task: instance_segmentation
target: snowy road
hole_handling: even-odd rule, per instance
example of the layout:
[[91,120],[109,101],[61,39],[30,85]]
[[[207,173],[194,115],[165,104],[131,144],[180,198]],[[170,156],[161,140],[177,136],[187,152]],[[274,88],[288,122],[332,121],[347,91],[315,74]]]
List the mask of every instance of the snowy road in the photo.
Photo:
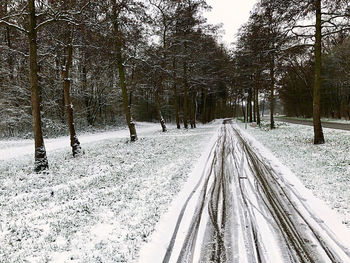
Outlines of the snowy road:
[[[350,129],[350,124],[345,123],[341,123],[331,122],[322,121],[322,127],[325,128],[335,129],[349,131]],[[292,119],[280,117],[278,117],[277,116],[276,121],[280,121],[289,123],[298,124],[302,125],[313,126],[313,121],[307,120]]]
[[196,262],[214,262],[218,263],[229,262],[279,262],[350,262],[350,250],[336,236],[328,225],[318,216],[313,213],[313,208],[292,183],[286,179],[276,167],[268,162],[254,149],[250,145],[231,121],[225,121],[219,131],[217,140],[212,149],[202,173],[200,180],[190,193],[179,212],[167,246],[159,261],[164,263],[173,262],[181,263]]

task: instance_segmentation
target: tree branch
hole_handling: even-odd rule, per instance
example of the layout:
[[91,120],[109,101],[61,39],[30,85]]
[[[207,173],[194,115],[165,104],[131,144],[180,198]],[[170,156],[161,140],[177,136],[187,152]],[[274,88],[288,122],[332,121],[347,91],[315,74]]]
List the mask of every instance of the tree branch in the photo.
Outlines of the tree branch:
[[23,33],[28,34],[28,31],[23,28],[19,26],[3,20],[1,18],[0,22],[0,26],[6,26],[17,30]]

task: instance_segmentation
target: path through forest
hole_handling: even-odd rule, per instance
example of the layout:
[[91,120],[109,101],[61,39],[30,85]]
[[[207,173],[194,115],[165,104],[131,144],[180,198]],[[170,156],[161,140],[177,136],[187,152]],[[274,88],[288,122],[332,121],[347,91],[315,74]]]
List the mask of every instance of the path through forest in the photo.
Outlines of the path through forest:
[[201,178],[184,203],[179,214],[168,245],[160,262],[166,263],[171,262],[183,263],[192,262],[214,262],[218,263],[232,262],[350,262],[350,251],[339,240],[328,226],[317,216],[312,212],[315,207],[310,207],[308,203],[292,184],[283,177],[282,173],[271,164],[265,161],[263,157],[251,147],[231,120],[226,120],[220,129],[217,140],[212,149],[207,164],[203,169]]
[[[322,121],[322,127],[327,128],[350,131],[350,124],[346,123],[342,123],[332,122]],[[277,117],[276,120],[276,121],[280,121],[294,124],[298,124],[302,125],[313,126],[313,121],[311,120],[294,119],[290,118]]]

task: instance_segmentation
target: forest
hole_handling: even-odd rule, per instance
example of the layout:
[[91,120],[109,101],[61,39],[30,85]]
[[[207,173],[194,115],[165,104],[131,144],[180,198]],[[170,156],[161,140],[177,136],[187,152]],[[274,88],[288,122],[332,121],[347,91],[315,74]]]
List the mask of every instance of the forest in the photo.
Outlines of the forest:
[[263,0],[259,0],[252,11],[248,22],[242,26],[233,45],[227,46],[220,41],[220,25],[208,24],[203,14],[211,9],[205,0],[112,0],[100,1],[78,0],[0,0],[0,136],[4,138],[14,137],[35,138],[35,171],[46,170],[49,166],[43,138],[69,134],[73,156],[81,155],[82,151],[77,132],[94,129],[105,129],[110,126],[125,125],[129,128],[131,142],[137,140],[135,121],[158,121],[162,131],[167,132],[167,123],[175,123],[177,128],[196,128],[197,122],[206,123],[218,118],[243,117],[260,125],[261,117],[269,113],[270,129],[275,128],[274,117],[276,105],[281,104],[278,114],[300,117],[313,117],[314,129],[314,144],[325,143],[320,117],[350,118],[349,62],[350,44],[348,37],[350,8],[348,1]]

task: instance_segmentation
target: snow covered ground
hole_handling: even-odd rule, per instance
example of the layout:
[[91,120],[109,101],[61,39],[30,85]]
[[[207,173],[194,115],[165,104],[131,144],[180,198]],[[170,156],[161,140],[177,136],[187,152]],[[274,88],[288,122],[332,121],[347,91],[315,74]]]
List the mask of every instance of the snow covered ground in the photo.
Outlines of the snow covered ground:
[[[325,203],[314,196],[310,190],[305,188],[298,177],[276,157],[281,157],[280,150],[285,153],[289,151],[288,147],[282,148],[287,144],[286,140],[293,135],[302,136],[294,131],[300,128],[295,125],[290,129],[285,128],[292,126],[287,124],[279,125],[279,128],[271,133],[267,130],[260,130],[249,127],[247,134],[243,124],[240,131],[245,139],[259,157],[261,155],[261,162],[265,164],[278,179],[278,184],[282,185],[283,191],[289,192],[287,199],[292,202],[294,207],[302,217],[310,228],[314,229],[316,236],[325,242],[321,242],[324,246],[327,242],[330,249],[334,249],[342,254],[342,260],[336,262],[349,262],[350,229],[343,224],[339,215],[335,210],[331,210]],[[162,216],[150,241],[142,248],[139,263],[152,262],[178,262],[177,256],[182,247],[186,234],[193,229],[190,220],[195,217],[194,212],[196,204],[200,207],[201,201],[197,204],[195,200],[200,200],[201,187],[204,183],[203,176],[212,169],[208,166],[217,155],[212,152],[214,141],[210,141],[208,145],[196,167],[192,172],[184,188],[172,203],[168,212]],[[298,155],[297,151],[302,149],[304,154],[306,150],[312,151],[308,145],[311,141],[302,137],[300,145],[291,142],[290,147],[295,147],[295,151],[290,152],[294,157],[294,161],[302,165],[306,158],[312,158],[312,154],[308,155]],[[262,236],[266,243],[259,239],[259,245],[266,248],[271,252],[278,253],[278,246],[271,250],[272,244],[279,244],[283,252],[281,243],[276,242],[276,236],[266,235],[268,228],[260,228],[264,220],[256,220],[260,230],[264,230]],[[238,241],[237,232],[232,240],[235,245],[230,246],[233,250],[238,245],[242,253],[236,253],[239,263],[244,256],[244,252],[254,250],[246,248],[247,243]],[[198,252],[203,252],[201,248],[203,231],[199,230],[194,249],[194,262],[198,262]],[[255,138],[263,139],[265,145],[269,146],[269,140],[276,147],[275,156]],[[238,176],[240,172],[249,174],[251,168],[238,165],[240,170],[228,174]],[[314,181],[307,186],[312,190],[316,187],[323,187],[327,182]],[[306,245],[311,245],[315,251],[321,247],[317,245],[307,237],[304,241]],[[206,220],[207,216],[205,211],[199,219],[205,218],[198,226],[207,227]],[[245,158],[241,158],[239,149],[234,151],[235,158],[244,162]],[[276,256],[272,256],[265,262],[282,262],[282,260],[277,260]],[[259,216],[262,210],[257,205],[253,206]],[[169,258],[167,249],[170,243],[173,247]],[[334,190],[327,193],[334,196],[339,193]],[[306,232],[305,224],[301,223],[302,233]],[[233,200],[239,199],[239,195],[234,194]],[[251,195],[257,195],[258,191],[252,191]],[[285,262],[289,262],[290,258],[284,257]],[[307,130],[303,136],[311,135]],[[229,163],[229,153],[225,163]],[[243,223],[244,229],[249,226]],[[233,149],[240,148],[235,145]],[[328,168],[324,166],[320,170]],[[289,218],[292,214],[287,213]],[[239,225],[235,219],[234,223]],[[323,262],[330,262],[328,259]],[[269,226],[272,227],[271,220]]]
[[[287,123],[277,122],[278,128],[272,131],[268,129],[268,125],[266,122],[261,129],[249,127],[247,132],[252,135],[265,146],[271,150],[278,159],[292,170],[292,172],[298,176],[306,188],[310,189],[314,195],[324,201],[342,217],[343,224],[350,228],[350,160],[349,156],[350,144],[350,132],[325,128],[324,131],[326,142],[324,145],[313,145],[313,127]],[[244,124],[240,125],[244,130]]]
[[127,143],[128,131],[110,131],[98,134],[79,136],[85,155],[75,159],[71,157],[68,138],[64,137],[45,141],[50,165],[50,173],[38,175],[32,172],[33,164],[33,146],[30,140],[0,142],[0,262],[132,262],[138,257],[139,249],[143,242],[147,241],[161,215],[165,212],[173,198],[178,193],[196,161],[217,128],[217,124],[201,126],[194,130],[177,130],[173,127],[165,134],[161,133],[159,124],[142,124],[137,126],[139,139],[136,143]]
[[[192,130],[177,130],[173,127],[165,134],[161,133],[158,124],[142,123],[137,126],[140,139],[135,143],[127,143],[128,132],[124,130],[79,136],[85,155],[76,159],[71,157],[68,137],[45,140],[50,164],[50,173],[37,175],[32,172],[33,162],[33,148],[31,140],[9,141],[0,141],[0,262],[134,262],[138,257],[142,245],[149,240],[161,216],[168,218],[174,215],[171,210],[164,216],[171,202],[181,189],[182,193],[173,202],[172,207],[186,198],[186,193],[191,193],[191,186],[196,184],[199,169],[205,165],[219,122]],[[337,130],[325,129],[327,144],[316,146],[312,144],[312,127],[277,122],[279,128],[270,132],[267,127],[262,129],[249,127],[247,131],[273,152],[276,157],[293,171],[313,193],[342,215],[343,224],[350,227],[350,161],[348,156],[350,144],[350,132]],[[159,239],[166,227],[164,223],[157,226]],[[186,187],[182,188],[188,177]],[[192,169],[197,160],[196,169]]]
[[[26,140],[20,139],[22,140],[0,140],[0,160],[8,160],[12,158],[17,158],[24,155],[33,154],[34,150],[34,144],[32,140],[24,139]],[[89,134],[89,133],[78,136],[79,141],[83,144],[88,143],[99,141],[106,139],[123,138],[128,138],[130,132],[126,129],[118,129],[112,130],[97,134],[93,133]],[[69,148],[70,142],[68,136],[45,140],[45,145],[48,155],[53,151],[59,149],[65,148]],[[153,123],[139,123],[137,132],[141,132],[143,136],[149,133],[157,130],[159,128]]]

